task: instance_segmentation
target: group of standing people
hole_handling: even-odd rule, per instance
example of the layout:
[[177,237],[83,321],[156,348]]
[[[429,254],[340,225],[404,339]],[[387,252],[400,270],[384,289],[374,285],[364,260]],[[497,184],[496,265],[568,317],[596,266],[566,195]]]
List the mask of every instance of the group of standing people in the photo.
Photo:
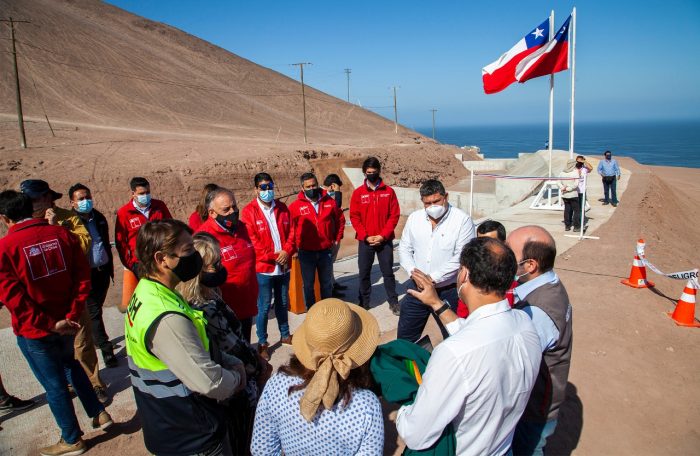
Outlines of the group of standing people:
[[[173,219],[164,202],[151,198],[150,182],[138,176],[130,181],[131,199],[116,213],[115,242],[125,275],[124,323],[127,358],[146,448],[154,454],[343,454],[382,454],[385,426],[369,362],[379,342],[379,324],[369,311],[371,295],[371,267],[377,257],[391,311],[399,315],[398,339],[417,343],[431,314],[446,338],[432,353],[412,403],[398,409],[397,430],[410,449],[429,449],[450,428],[457,454],[539,454],[554,429],[566,387],[571,353],[572,313],[567,293],[553,269],[556,250],[553,238],[542,228],[531,226],[515,230],[506,240],[504,227],[494,221],[478,231],[469,216],[449,203],[449,195],[440,181],[430,178],[419,187],[423,207],[409,215],[398,247],[400,264],[410,276],[408,295],[399,303],[393,268],[393,241],[401,210],[394,190],[382,181],[380,161],[370,156],[363,164],[364,182],[351,195],[349,212],[358,243],[358,306],[334,298],[333,261],[344,233],[345,222],[338,182],[327,182],[324,190],[313,173],[302,174],[297,199],[288,206],[275,197],[274,178],[265,172],[254,175],[255,198],[240,209],[233,191],[209,183],[187,224]],[[54,205],[37,218],[29,192],[8,190],[0,194],[0,217],[11,229],[0,242],[0,299],[10,310],[21,350],[47,393],[47,399],[62,432],[61,442],[40,452],[47,455],[80,454],[85,449],[67,388],[71,383],[96,427],[105,428],[113,423],[73,354],[73,345],[91,288],[102,296],[107,287],[94,286],[105,266],[112,264],[107,237],[87,187],[78,184],[70,189],[73,212],[95,222],[84,249],[67,224],[53,225]],[[287,321],[289,271],[296,255],[301,269],[307,316],[293,337]],[[273,305],[283,344],[291,344],[295,355],[271,378],[267,319]],[[94,337],[108,362],[110,350],[99,334]],[[250,343],[254,320],[258,339],[257,348]],[[315,299],[315,277],[320,281],[320,300]]]

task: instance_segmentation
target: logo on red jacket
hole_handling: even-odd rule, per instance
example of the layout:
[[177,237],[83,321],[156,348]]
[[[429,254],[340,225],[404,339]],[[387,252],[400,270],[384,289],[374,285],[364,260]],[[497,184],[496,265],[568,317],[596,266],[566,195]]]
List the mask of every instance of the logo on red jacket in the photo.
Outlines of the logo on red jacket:
[[222,261],[231,261],[237,258],[237,255],[235,249],[231,246],[226,246],[221,248],[221,253]]
[[142,220],[138,217],[133,218],[129,219],[129,223],[132,230],[133,229],[140,228],[142,224],[141,221]]
[[266,223],[261,220],[256,220],[258,231],[265,231],[266,227]]
[[66,265],[61,245],[57,239],[52,240],[29,246],[24,247],[23,250],[32,276],[32,280],[36,280],[54,275],[66,271]]
[[300,209],[300,214],[303,215],[309,215],[310,213],[310,208],[307,206],[302,206]]
[[365,194],[361,195],[361,203],[364,204],[369,204],[370,200],[369,195]]

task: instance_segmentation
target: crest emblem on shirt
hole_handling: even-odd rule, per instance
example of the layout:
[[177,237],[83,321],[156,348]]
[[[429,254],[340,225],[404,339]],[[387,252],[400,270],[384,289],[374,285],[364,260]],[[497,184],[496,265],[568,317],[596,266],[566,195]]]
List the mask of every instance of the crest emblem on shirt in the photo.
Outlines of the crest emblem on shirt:
[[261,220],[256,220],[258,231],[265,231],[266,227],[266,223]]
[[221,248],[221,253],[222,261],[226,262],[227,261],[231,261],[237,258],[237,255],[235,249],[231,246],[226,246]]
[[370,195],[361,195],[361,203],[364,204],[369,204],[370,201],[369,196]]
[[308,215],[310,214],[310,210],[308,206],[302,206],[300,209],[300,214],[303,215]]
[[129,219],[129,223],[132,230],[133,229],[140,228],[142,224],[140,218],[137,217]]
[[67,269],[61,245],[57,239],[52,240],[29,246],[23,248],[26,260],[33,280],[37,280],[63,272]]

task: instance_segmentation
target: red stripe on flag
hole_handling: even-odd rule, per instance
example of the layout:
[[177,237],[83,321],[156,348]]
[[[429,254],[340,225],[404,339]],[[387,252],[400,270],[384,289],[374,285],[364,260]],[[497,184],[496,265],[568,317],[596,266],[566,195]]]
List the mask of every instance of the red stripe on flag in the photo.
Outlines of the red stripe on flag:
[[525,58],[542,47],[543,46],[535,46],[515,56],[510,60],[491,74],[485,73],[482,77],[485,94],[490,94],[500,92],[516,81],[515,72],[517,65]]
[[534,64],[524,73],[519,82],[522,83],[530,79],[547,75],[566,70],[568,69],[568,39],[562,42],[558,42],[550,52],[542,55],[535,64]]

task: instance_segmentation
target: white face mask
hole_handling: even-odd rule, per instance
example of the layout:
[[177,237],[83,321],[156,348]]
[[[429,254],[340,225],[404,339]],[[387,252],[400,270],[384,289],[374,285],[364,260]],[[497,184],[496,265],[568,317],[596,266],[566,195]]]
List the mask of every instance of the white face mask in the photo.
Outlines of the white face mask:
[[466,306],[466,300],[461,298],[460,294],[462,289],[466,284],[469,278],[469,272],[467,272],[465,279],[458,287],[457,290],[457,295],[458,299],[461,299],[465,304]]
[[446,207],[442,205],[432,205],[425,209],[427,215],[436,220],[440,218],[444,215],[446,211]]

